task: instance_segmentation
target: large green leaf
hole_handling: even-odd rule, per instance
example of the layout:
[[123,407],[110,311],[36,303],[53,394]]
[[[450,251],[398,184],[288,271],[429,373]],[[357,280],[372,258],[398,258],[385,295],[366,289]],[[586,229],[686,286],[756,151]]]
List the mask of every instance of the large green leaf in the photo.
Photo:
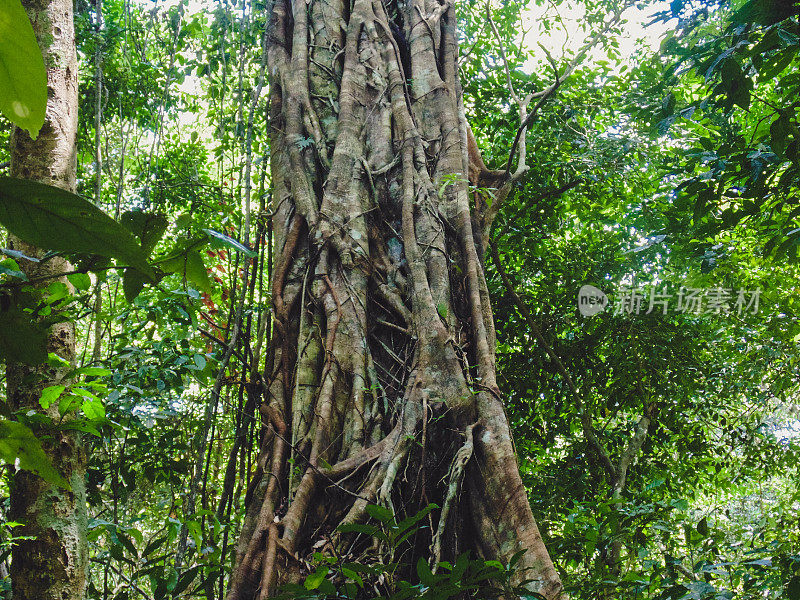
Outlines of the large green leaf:
[[309,574],[305,580],[304,585],[307,590],[312,590],[317,589],[328,574],[329,568],[327,565],[319,565],[314,573]]
[[127,268],[124,273],[123,280],[123,289],[126,300],[130,303],[132,303],[142,290],[147,282],[147,277],[137,270],[132,268]]
[[120,223],[140,239],[144,252],[149,256],[165,232],[169,223],[165,216],[159,214],[147,213],[140,211],[127,211],[121,216]]
[[0,222],[13,234],[30,243],[45,249],[94,254],[118,259],[155,280],[155,275],[147,262],[146,255],[137,239],[125,228],[87,200],[61,189],[31,181],[4,177],[0,177]]
[[371,516],[376,519],[384,523],[388,523],[394,520],[394,515],[392,511],[385,507],[377,505],[368,505],[366,508],[366,512]]
[[36,138],[44,122],[47,97],[47,78],[43,58],[30,22],[20,0],[3,0],[0,4],[0,111],[13,123],[29,132],[32,138]]
[[199,291],[211,294],[211,285],[205,265],[199,252],[195,250],[189,250],[184,254],[159,262],[159,265],[163,271],[182,275],[190,283],[196,287]]
[[749,0],[738,10],[734,14],[731,19],[733,23],[741,24],[754,23],[767,26],[784,20],[794,16],[797,12],[797,8],[791,0]]
[[39,440],[29,428],[19,422],[6,420],[0,420],[0,460],[12,465],[18,462],[19,468],[34,472],[47,481],[69,490],[69,484],[53,466],[43,449]]

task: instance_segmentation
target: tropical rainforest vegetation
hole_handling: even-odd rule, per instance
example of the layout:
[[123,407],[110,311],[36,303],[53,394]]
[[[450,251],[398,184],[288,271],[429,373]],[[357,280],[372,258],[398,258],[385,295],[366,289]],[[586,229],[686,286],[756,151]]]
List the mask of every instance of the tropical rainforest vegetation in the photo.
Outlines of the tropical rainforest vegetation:
[[327,599],[570,598],[588,600],[800,599],[800,193],[800,10],[791,0],[488,0],[476,3],[438,0],[0,0],[0,466],[0,597],[16,600]]

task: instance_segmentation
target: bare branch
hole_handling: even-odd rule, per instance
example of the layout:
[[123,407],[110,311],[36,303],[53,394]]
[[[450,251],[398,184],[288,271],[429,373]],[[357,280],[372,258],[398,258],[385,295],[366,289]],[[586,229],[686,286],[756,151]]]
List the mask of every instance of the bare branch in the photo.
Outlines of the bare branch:
[[498,49],[502,59],[507,81],[507,85],[510,93],[515,102],[520,105],[520,100],[516,92],[512,82],[508,60],[505,51],[501,36],[492,17],[490,1],[486,1],[486,12],[487,22],[496,40]]
[[612,27],[619,23],[622,13],[633,4],[633,0],[627,0],[614,11],[611,17],[602,28],[595,32],[579,50],[559,76],[555,61],[548,51],[544,50],[548,60],[556,72],[555,80],[550,86],[531,95],[532,99],[540,100],[528,116],[520,124],[510,151],[505,170],[507,177],[510,173],[514,155],[521,138],[541,107],[558,89],[565,80],[571,76],[592,48],[600,42]]

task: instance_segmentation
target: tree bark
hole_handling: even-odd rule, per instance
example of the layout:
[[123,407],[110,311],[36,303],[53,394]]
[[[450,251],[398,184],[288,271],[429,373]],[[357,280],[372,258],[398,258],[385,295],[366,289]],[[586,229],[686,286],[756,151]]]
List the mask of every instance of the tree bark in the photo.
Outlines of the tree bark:
[[[11,576],[14,600],[78,600],[84,597],[88,559],[86,535],[87,523],[85,484],[86,455],[80,433],[52,428],[37,430],[52,464],[70,485],[70,491],[46,482],[30,472],[20,471],[14,475],[11,484],[10,519],[24,524],[14,534],[33,538],[18,543],[12,550]],[[26,131],[14,128],[11,141],[11,176],[42,182],[74,191],[76,172],[76,137],[78,110],[78,72],[74,32],[72,0],[22,0],[44,56],[48,82],[48,99],[45,122],[36,140],[32,140]],[[44,387],[62,383],[68,369],[53,368],[47,364],[35,367],[10,362],[7,366],[8,397],[12,410],[40,411],[39,398]],[[65,322],[52,326],[46,341],[47,350],[72,363],[75,357],[75,333],[73,323]],[[20,260],[20,265],[29,278],[48,277],[45,286],[73,268],[65,259],[55,258],[39,263]],[[43,251],[12,237],[9,243],[29,256],[42,257]],[[52,417],[59,417],[55,402],[50,411]]]
[[304,560],[328,537],[348,561],[375,555],[371,540],[357,540],[335,531],[338,525],[365,520],[367,503],[385,504],[403,518],[432,502],[447,509],[431,516],[431,530],[421,530],[403,560],[413,565],[420,556],[450,560],[467,549],[484,558],[506,560],[524,549],[519,578],[534,578],[530,587],[550,600],[561,597],[561,583],[541,539],[519,472],[495,371],[495,334],[480,245],[480,215],[470,214],[468,130],[457,73],[456,19],[453,4],[438,0],[293,0],[276,0],[271,4],[268,46],[275,257],[271,275],[275,334],[264,379],[263,435],[258,466],[247,493],[247,511],[228,600],[270,597],[281,583],[303,576]]

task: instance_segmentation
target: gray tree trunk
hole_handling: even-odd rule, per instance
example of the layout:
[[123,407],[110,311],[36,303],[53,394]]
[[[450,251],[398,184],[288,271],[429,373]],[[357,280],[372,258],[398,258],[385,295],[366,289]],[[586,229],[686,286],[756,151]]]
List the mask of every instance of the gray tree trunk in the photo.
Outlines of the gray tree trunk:
[[[85,481],[86,456],[80,433],[41,427],[37,434],[54,466],[69,483],[71,490],[59,488],[26,471],[15,473],[11,486],[10,518],[23,524],[14,534],[34,538],[17,544],[12,551],[11,577],[13,600],[79,600],[84,597],[88,562],[86,533],[87,523]],[[76,172],[76,136],[78,109],[78,72],[74,32],[72,0],[22,0],[43,53],[48,79],[48,99],[45,123],[37,139],[33,141],[25,131],[14,129],[11,142],[11,176],[42,182],[74,191]],[[9,402],[14,410],[41,410],[39,400],[43,387],[61,383],[66,372],[46,365],[34,367],[9,362],[7,369]],[[47,350],[72,363],[75,357],[75,334],[73,323],[61,323],[52,327],[47,339]],[[42,284],[47,285],[72,268],[66,260],[56,258],[39,264],[21,260],[20,265],[29,278],[53,277]],[[9,244],[31,256],[42,256],[42,251],[12,237]],[[57,405],[53,409],[57,418]]]

